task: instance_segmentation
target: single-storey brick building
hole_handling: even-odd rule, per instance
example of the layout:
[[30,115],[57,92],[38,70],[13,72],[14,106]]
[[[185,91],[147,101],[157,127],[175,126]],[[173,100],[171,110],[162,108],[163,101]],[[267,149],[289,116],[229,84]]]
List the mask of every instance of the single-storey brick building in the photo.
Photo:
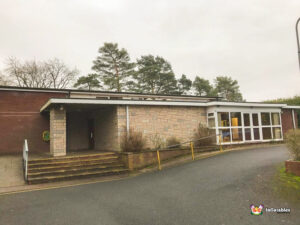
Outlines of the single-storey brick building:
[[[182,141],[190,140],[198,126],[200,122],[215,130],[216,135],[222,135],[222,144],[234,144],[275,141],[281,141],[285,132],[290,129],[296,128],[298,123],[295,109],[299,109],[300,107],[283,104],[274,104],[243,102],[228,102],[216,97],[182,96],[174,96],[128,93],[93,91],[26,88],[0,86],[0,154],[9,153],[21,153],[24,139],[28,140],[30,152],[50,152],[54,156],[66,155],[67,151],[87,150],[120,151],[121,136],[131,128],[137,131],[141,131],[146,139],[148,147],[152,147],[151,138],[157,135],[164,139],[175,136]],[[44,131],[50,131],[50,141],[43,140],[42,136]]]

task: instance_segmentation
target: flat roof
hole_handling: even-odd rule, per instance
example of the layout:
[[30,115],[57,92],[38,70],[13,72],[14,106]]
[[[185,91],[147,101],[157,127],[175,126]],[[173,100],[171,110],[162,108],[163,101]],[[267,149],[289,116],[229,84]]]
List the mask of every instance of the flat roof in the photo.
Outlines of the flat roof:
[[26,87],[6,86],[0,86],[0,90],[11,91],[23,91],[44,92],[51,92],[66,93],[73,94],[82,93],[89,94],[98,93],[112,95],[125,96],[123,97],[130,96],[143,96],[148,97],[146,96],[153,97],[164,97],[177,98],[181,98],[210,99],[214,99],[219,100],[217,99],[222,99],[222,97],[216,96],[206,96],[186,95],[176,95],[156,94],[146,93],[126,92],[120,92],[108,91],[92,90],[72,89],[64,89],[44,88],[30,88]]
[[179,101],[168,101],[146,100],[126,100],[118,99],[114,100],[106,99],[91,99],[69,98],[51,98],[41,107],[40,112],[49,110],[51,105],[60,104],[83,104],[87,105],[91,104],[106,105],[140,105],[163,106],[182,106],[205,107],[219,106],[228,107],[247,107],[268,108],[284,108],[288,106],[285,104],[256,103],[238,102],[225,102],[213,101],[209,102]]

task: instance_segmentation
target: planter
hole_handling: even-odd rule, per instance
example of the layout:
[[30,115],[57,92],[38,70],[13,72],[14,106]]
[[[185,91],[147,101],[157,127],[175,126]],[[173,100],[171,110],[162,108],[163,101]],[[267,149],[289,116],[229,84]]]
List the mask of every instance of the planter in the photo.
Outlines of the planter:
[[300,161],[296,161],[289,160],[285,161],[286,172],[288,172],[298,176],[300,176]]
[[[143,168],[150,165],[157,164],[157,155],[156,151],[152,152],[148,152],[146,151],[144,152],[137,152],[121,153],[122,155],[122,159],[125,164],[129,170],[134,170]],[[160,157],[161,161],[167,160],[173,158],[183,155],[190,154],[190,150],[174,149],[175,150],[160,151]]]

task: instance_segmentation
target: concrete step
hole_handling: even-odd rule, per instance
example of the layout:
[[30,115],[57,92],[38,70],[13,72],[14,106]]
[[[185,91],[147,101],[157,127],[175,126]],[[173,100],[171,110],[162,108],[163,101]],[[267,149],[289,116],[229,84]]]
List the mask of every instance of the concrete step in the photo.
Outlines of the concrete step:
[[28,179],[28,183],[31,184],[41,183],[58,181],[74,179],[85,178],[99,176],[105,176],[112,175],[123,174],[129,172],[127,171],[129,170],[121,168],[123,169],[110,169],[98,171],[88,172],[81,172],[74,174],[67,174],[52,176],[45,176],[32,178]]
[[101,161],[100,163],[96,161],[97,162],[93,162],[82,164],[72,164],[70,163],[62,165],[61,164],[57,165],[51,165],[40,167],[29,168],[28,171],[28,173],[34,173],[50,171],[65,170],[76,168],[89,167],[93,167],[93,166],[97,167],[101,166],[105,167],[115,167],[113,166],[123,165],[123,164],[116,160],[112,160],[114,161]]
[[28,163],[32,165],[34,164],[38,164],[54,162],[65,161],[81,160],[88,159],[102,158],[111,157],[117,157],[119,156],[115,153],[111,152],[107,152],[103,153],[99,153],[83,155],[64,156],[57,157],[53,157],[36,159],[29,159]]
[[59,169],[52,171],[51,170],[39,172],[29,172],[28,175],[28,179],[30,180],[33,178],[41,178],[51,176],[56,176],[65,175],[63,176],[72,175],[81,174],[84,172],[90,173],[94,172],[98,172],[112,170],[119,170],[124,169],[124,165],[122,164],[119,164],[115,165],[106,166],[100,165],[87,166],[75,167],[71,167],[63,169]]
[[38,168],[54,166],[73,165],[85,165],[98,163],[98,164],[111,162],[118,162],[119,160],[118,156],[104,156],[106,157],[86,158],[78,158],[78,159],[62,161],[63,160],[56,161],[44,162],[36,163],[36,162],[32,164],[33,163],[28,162],[28,167],[29,169],[34,168]]

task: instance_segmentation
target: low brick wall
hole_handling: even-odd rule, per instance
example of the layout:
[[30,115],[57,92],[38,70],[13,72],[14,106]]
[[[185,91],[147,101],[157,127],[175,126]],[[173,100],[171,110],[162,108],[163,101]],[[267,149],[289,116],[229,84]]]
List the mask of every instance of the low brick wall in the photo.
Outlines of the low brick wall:
[[289,160],[285,161],[286,172],[293,173],[295,175],[300,176],[300,161],[294,161]]
[[[150,165],[157,164],[157,154],[154,150],[154,152],[150,152],[126,153],[122,153],[122,159],[125,164],[129,170],[134,170],[143,168]],[[179,156],[189,154],[191,154],[190,150],[182,150],[177,149],[175,150],[170,150],[160,151],[160,157],[161,161],[162,161],[173,158]]]

